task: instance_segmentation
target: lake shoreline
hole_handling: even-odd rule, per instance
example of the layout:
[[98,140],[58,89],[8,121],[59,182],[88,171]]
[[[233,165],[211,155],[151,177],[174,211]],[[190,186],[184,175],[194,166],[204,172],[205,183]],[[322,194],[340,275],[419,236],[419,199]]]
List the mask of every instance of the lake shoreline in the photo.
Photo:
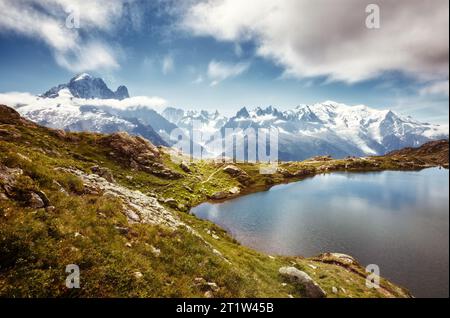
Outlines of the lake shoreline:
[[[194,215],[195,218],[200,219],[197,215],[193,214],[192,210],[203,204],[219,204],[231,201],[254,194],[268,191],[274,187],[283,185],[287,185],[300,182],[323,175],[338,173],[355,173],[360,174],[378,172],[380,173],[389,171],[396,172],[411,172],[420,171],[432,168],[444,169],[448,170],[448,141],[445,140],[423,145],[422,147],[408,149],[382,156],[367,157],[363,158],[351,157],[343,159],[333,159],[327,156],[318,157],[301,162],[281,162],[275,174],[271,176],[259,175],[259,168],[255,170],[258,165],[235,163],[216,165],[217,170],[235,170],[238,172],[231,174],[233,178],[245,175],[252,181],[244,184],[242,181],[239,193],[225,193],[224,197],[212,195],[199,202],[189,209],[189,213]],[[304,257],[301,253],[293,256],[308,259],[319,259],[323,254],[323,250],[311,257]],[[231,238],[235,238],[231,231],[223,226],[215,224],[220,228],[224,229]],[[269,255],[270,253],[259,250],[263,254]],[[411,295],[408,289],[403,288],[407,293]],[[361,270],[362,266],[360,264],[358,270]],[[231,166],[233,169],[226,169]],[[251,246],[251,249],[258,250]],[[432,148],[431,152],[428,148]]]
[[387,154],[383,156],[359,157],[348,157],[344,159],[335,159],[329,156],[318,156],[308,160],[295,162],[279,162],[276,172],[272,175],[263,175],[258,171],[262,164],[234,163],[228,163],[224,162],[218,165],[218,170],[222,169],[227,172],[230,176],[239,180],[240,185],[239,192],[235,193],[220,191],[208,197],[203,201],[193,205],[194,207],[205,202],[223,202],[227,200],[254,193],[268,190],[275,185],[297,182],[321,174],[337,172],[350,172],[403,171],[418,171],[429,168],[437,167],[445,169],[449,169],[449,160],[448,156],[449,148],[449,144],[448,140],[441,140],[427,143],[418,148],[407,148]]
[[207,203],[217,204],[222,203],[242,197],[253,194],[261,192],[265,192],[270,190],[275,187],[300,182],[305,180],[314,178],[318,176],[329,174],[340,173],[360,173],[360,174],[376,172],[384,172],[388,171],[397,172],[416,172],[432,168],[440,168],[448,170],[450,168],[439,165],[427,165],[420,167],[416,167],[409,169],[378,169],[344,170],[330,170],[326,172],[322,172],[302,177],[294,177],[285,179],[280,182],[265,186],[258,185],[256,186],[251,186],[243,188],[238,194],[230,194],[225,198],[221,199],[217,199],[209,198],[191,207],[192,210],[202,204]]
[[[275,191],[276,193],[271,195],[260,195],[256,197],[260,199],[254,199],[250,198],[243,200],[236,200],[235,202],[231,202],[236,199],[260,192],[267,191],[274,187],[293,184],[297,183],[302,184],[302,181],[308,180],[312,181],[314,178],[326,175],[340,174],[345,175],[348,173],[358,175],[363,175],[366,173],[370,174],[374,173],[393,172],[423,172],[428,175],[427,170],[432,171],[438,171],[438,166],[433,167],[424,167],[420,169],[416,169],[376,170],[375,169],[362,171],[347,171],[343,170],[337,171],[330,171],[324,174],[315,174],[307,177],[301,178],[292,179],[287,182],[275,184],[265,188],[251,188],[246,192],[228,199],[219,201],[215,200],[210,200],[199,205],[192,209],[191,212],[197,218],[202,220],[206,220],[215,224],[219,227],[225,229],[229,236],[235,239],[242,244],[252,249],[254,249],[262,253],[269,255],[275,255],[279,257],[301,257],[307,259],[314,259],[318,258],[315,255],[322,255],[324,251],[332,253],[333,252],[342,252],[351,256],[361,255],[357,250],[339,249],[340,248],[330,249],[320,249],[313,253],[308,253],[305,251],[301,253],[278,252],[274,252],[273,249],[275,245],[279,244],[282,250],[284,243],[280,244],[275,241],[271,242],[255,243],[257,239],[254,235],[256,234],[251,231],[252,234],[249,234],[252,239],[250,244],[247,240],[242,240],[242,229],[247,227],[245,225],[234,227],[230,220],[234,220],[233,222],[237,222],[240,224],[251,224],[253,230],[253,226],[258,227],[258,222],[253,218],[256,218],[248,215],[255,214],[251,212],[251,207],[258,206],[259,200],[264,200],[264,198],[274,198],[272,199],[267,199],[270,201],[263,201],[269,203],[277,201],[276,197],[280,195],[277,193],[281,193],[284,191]],[[219,206],[216,208],[212,208],[214,212],[212,215],[213,219],[205,217],[205,212],[201,209],[208,210],[208,204],[217,205]],[[266,214],[260,210],[260,208],[256,208],[258,211],[258,218],[264,219],[271,219],[267,222],[273,222],[273,219],[268,218]],[[361,256],[357,256],[356,259],[363,261],[363,264],[369,264],[370,261]],[[390,280],[396,282],[397,285],[404,285],[393,276],[389,275]],[[200,213],[192,211],[199,207],[205,203],[206,208],[200,208]],[[310,186],[316,182],[312,182],[302,187],[297,187],[297,188],[306,190],[305,187],[310,187]],[[235,215],[241,212],[238,211],[247,211],[244,216],[240,217]],[[264,210],[266,203],[262,203],[261,209]],[[364,211],[371,211],[371,207],[367,207]],[[220,205],[227,202],[230,201],[230,204],[226,204],[222,206]],[[247,220],[245,222],[241,222],[235,221],[238,220],[243,220]],[[378,211],[375,204],[373,207],[374,210]],[[288,211],[284,210],[283,214],[289,213]],[[257,246],[259,245],[265,246],[262,248]],[[289,188],[293,187],[288,187],[286,191],[290,191]],[[276,211],[273,207],[271,211]],[[416,234],[420,237],[420,232]],[[335,232],[338,234],[334,234],[339,236],[339,232]],[[309,240],[304,240],[304,242],[309,242]],[[395,210],[396,212],[400,212],[400,210]],[[316,183],[320,183],[319,179]],[[225,220],[229,220],[228,224]],[[289,222],[286,224],[290,224],[293,222]],[[378,226],[374,225],[373,227],[375,228]],[[311,255],[306,257],[303,255]],[[408,288],[410,290],[411,287],[409,285]],[[308,194],[309,188],[306,191]],[[417,253],[418,256],[422,254]],[[290,194],[293,195],[291,190]],[[425,211],[426,207],[422,210]],[[433,182],[431,179],[429,182]],[[284,205],[284,209],[287,207]],[[277,212],[272,214],[278,214]],[[364,251],[362,255],[366,253]],[[444,169],[447,171],[449,169]],[[308,211],[310,209],[305,209]],[[278,248],[276,246],[275,250]],[[248,206],[248,209],[245,207]],[[262,213],[262,216],[259,214]],[[324,237],[327,237],[325,234]],[[386,262],[386,258],[384,261]]]

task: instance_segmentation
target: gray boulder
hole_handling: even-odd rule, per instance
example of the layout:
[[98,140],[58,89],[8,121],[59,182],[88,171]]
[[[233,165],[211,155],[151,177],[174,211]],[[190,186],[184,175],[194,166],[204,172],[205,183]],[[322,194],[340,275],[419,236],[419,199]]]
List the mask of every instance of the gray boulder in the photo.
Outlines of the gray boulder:
[[50,201],[47,196],[45,192],[39,190],[34,192],[40,197],[43,202],[45,207],[51,206],[50,205]]
[[94,166],[92,168],[91,166],[91,171],[95,174],[96,174],[110,182],[114,183],[115,181],[115,180],[112,173],[110,169],[104,167]]
[[174,208],[178,208],[178,201],[172,198],[167,198],[169,199],[164,200],[164,203],[168,205],[169,207]]
[[239,168],[234,165],[228,165],[222,170],[231,176],[235,178],[242,184],[247,186],[248,185],[252,183],[252,181],[249,175],[243,170]]
[[223,200],[227,198],[228,198],[229,195],[230,194],[224,191],[220,191],[215,193],[210,196],[210,199],[215,200]]
[[184,161],[180,163],[180,167],[183,171],[187,173],[191,173],[191,170],[188,164]]
[[309,298],[322,298],[326,297],[326,292],[305,272],[301,271],[294,267],[283,267],[279,269],[279,273],[284,277],[295,283],[299,284],[304,287],[305,295]]
[[39,195],[33,192],[31,192],[30,195],[28,202],[28,203],[31,208],[33,208],[37,209],[45,207],[45,204]]
[[233,176],[237,176],[243,173],[243,171],[237,167],[233,165],[228,165],[222,170],[229,174]]

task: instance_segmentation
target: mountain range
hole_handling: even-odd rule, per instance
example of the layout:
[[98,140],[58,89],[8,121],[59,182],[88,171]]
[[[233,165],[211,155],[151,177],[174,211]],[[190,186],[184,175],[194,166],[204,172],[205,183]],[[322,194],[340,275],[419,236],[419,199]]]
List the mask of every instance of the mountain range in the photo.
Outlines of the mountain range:
[[[245,138],[239,138],[239,129],[277,129],[279,137],[279,159],[285,161],[303,160],[319,155],[330,155],[337,158],[352,156],[382,155],[404,147],[416,147],[433,140],[448,139],[448,127],[420,122],[410,117],[404,117],[392,111],[374,109],[363,105],[352,106],[330,101],[309,105],[301,105],[289,110],[282,111],[272,106],[252,109],[242,108],[233,116],[228,118],[217,112],[184,110],[180,108],[168,107],[159,112],[146,105],[135,107],[118,107],[112,100],[125,100],[129,98],[128,89],[122,85],[114,92],[108,88],[102,79],[93,77],[87,73],[73,77],[68,84],[58,85],[36,98],[36,102],[18,103],[12,106],[25,117],[42,125],[72,131],[89,131],[109,133],[123,131],[142,136],[156,145],[171,146],[177,141],[171,140],[170,133],[178,127],[184,132],[184,137],[190,136],[194,122],[197,129],[207,137],[203,142],[199,142],[207,156],[212,157],[222,155],[214,151],[214,143],[218,140],[208,139],[212,135],[224,132],[227,128],[235,130],[236,141],[238,145],[245,146]],[[99,99],[103,100],[101,104],[92,102]]]
[[[329,101],[312,105],[302,105],[288,111],[281,111],[272,106],[250,110],[245,107],[238,111],[235,116],[228,118],[220,115],[217,111],[212,113],[205,111],[186,111],[174,108],[167,108],[161,113],[165,118],[184,130],[188,134],[194,120],[198,122],[196,128],[206,135],[212,135],[218,131],[223,135],[226,128],[235,130],[236,142],[240,147],[245,141],[236,129],[244,130],[248,128],[259,129],[277,129],[279,138],[279,159],[286,161],[302,160],[319,155],[330,155],[337,158],[352,156],[383,155],[397,149],[408,147],[417,147],[431,140],[448,139],[447,127],[420,122],[408,117],[403,117],[390,110],[378,110],[363,106],[351,106]],[[209,151],[215,140],[201,144]]]

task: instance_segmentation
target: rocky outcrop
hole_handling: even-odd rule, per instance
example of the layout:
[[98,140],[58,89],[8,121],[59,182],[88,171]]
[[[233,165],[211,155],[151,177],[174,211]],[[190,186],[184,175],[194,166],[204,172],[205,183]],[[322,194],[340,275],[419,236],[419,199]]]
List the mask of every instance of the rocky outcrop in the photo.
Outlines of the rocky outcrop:
[[121,132],[101,137],[98,143],[107,147],[111,148],[112,152],[109,154],[120,162],[127,163],[128,166],[134,168],[139,168],[140,164],[142,166],[149,165],[160,157],[160,153],[157,147],[156,147],[145,139],[138,136],[132,136],[124,132]]
[[111,149],[109,156],[114,160],[128,167],[133,169],[147,172],[163,178],[172,179],[177,179],[183,176],[179,173],[171,170],[164,165],[161,160],[161,154],[158,148],[142,137],[136,136],[132,136],[125,132],[121,132],[101,137],[98,141],[98,143]]
[[151,166],[144,167],[142,170],[165,179],[179,179],[183,177],[183,175],[164,166],[164,164],[158,162],[154,162]]
[[306,297],[311,298],[322,298],[326,297],[326,292],[305,272],[301,271],[294,267],[283,267],[278,270],[280,274],[291,282],[297,284],[301,286]]
[[[23,125],[31,127],[37,127],[37,125],[28,120],[27,120],[22,117],[21,117],[19,113],[13,109],[5,105],[0,105],[0,124],[15,125]],[[3,132],[6,133],[6,131]]]
[[107,181],[106,179],[95,174],[87,174],[81,171],[73,169],[61,169],[66,172],[71,173],[82,179],[85,185],[85,189],[94,193],[118,198],[122,200],[124,214],[127,216],[130,222],[138,222],[156,225],[163,225],[168,227],[174,229],[184,224],[171,213],[158,203],[157,199],[146,195],[138,191],[129,189],[120,185]]
[[223,172],[224,171],[232,176],[237,176],[243,173],[243,171],[239,168],[233,165],[227,165],[227,166],[223,168]]
[[439,141],[435,141],[429,142],[425,144],[418,148],[406,148],[396,151],[390,153],[385,156],[392,157],[400,159],[409,158],[413,158],[419,163],[427,164],[432,165],[440,165],[448,168],[449,162],[449,140],[441,140]]
[[19,122],[22,118],[21,118],[20,114],[11,108],[5,105],[0,105],[0,123],[5,124],[15,124]]
[[15,182],[15,179],[19,176],[23,174],[23,173],[22,169],[18,168],[10,168],[0,164],[0,179],[1,183],[0,184],[3,184],[3,187],[7,186],[11,186],[11,184]]
[[252,183],[252,179],[250,177],[246,172],[239,168],[234,165],[228,165],[222,169],[225,172],[234,178],[235,178],[242,184],[246,186],[250,185]]
[[16,168],[9,168],[0,164],[0,193],[2,200],[11,199],[18,202],[23,206],[35,209],[50,207],[50,201],[45,193],[31,185],[32,183],[21,184],[20,178],[31,180],[29,177],[23,176],[23,172],[22,169]]
[[[137,190],[131,190],[115,183],[112,183],[101,177],[95,174],[88,174],[76,169],[58,168],[58,170],[75,175],[81,179],[87,192],[91,192],[96,195],[110,196],[121,199],[123,206],[123,212],[127,217],[130,223],[143,223],[155,225],[161,225],[174,230],[180,227],[183,227],[194,235],[202,240],[212,251],[215,254],[226,262],[231,264],[228,260],[197,232],[188,225],[184,223],[177,217],[161,205],[155,197],[148,196]],[[151,250],[156,257],[162,252],[156,248]],[[177,200],[172,199],[174,203]],[[124,229],[118,229],[120,232]],[[169,198],[169,203],[171,202]]]

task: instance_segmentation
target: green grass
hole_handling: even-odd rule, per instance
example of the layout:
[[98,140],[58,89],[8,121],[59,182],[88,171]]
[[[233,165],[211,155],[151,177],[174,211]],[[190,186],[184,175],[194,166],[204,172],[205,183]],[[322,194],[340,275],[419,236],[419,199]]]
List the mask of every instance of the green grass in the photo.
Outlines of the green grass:
[[[212,194],[240,185],[238,181],[222,171],[223,165],[201,160],[190,165],[192,173],[185,173],[165,153],[162,160],[167,167],[184,175],[182,179],[166,180],[144,172],[130,169],[117,163],[108,156],[110,149],[99,147],[96,141],[102,136],[94,134],[70,134],[64,139],[47,129],[16,126],[15,130],[21,135],[20,140],[0,140],[0,165],[24,170],[16,186],[17,200],[0,200],[0,296],[7,297],[202,297],[209,287],[195,282],[198,277],[217,284],[221,289],[214,291],[214,297],[302,297],[302,289],[289,283],[277,273],[281,266],[295,266],[311,275],[331,297],[382,297],[384,293],[366,288],[363,276],[345,268],[299,257],[272,257],[242,246],[216,225],[183,212],[207,200]],[[57,168],[72,167],[88,172],[92,165],[99,165],[110,169],[118,183],[129,188],[154,194],[162,200],[172,198],[185,208],[171,211],[198,233],[200,237],[181,227],[176,230],[145,224],[130,224],[122,212],[120,199],[86,194],[82,180]],[[268,176],[259,175],[259,165],[239,164],[255,182],[243,192],[259,191],[273,184],[287,181],[279,174]],[[30,190],[40,190],[46,193],[54,210],[28,208],[20,195]],[[67,289],[65,285],[65,267],[69,264],[78,264],[81,270],[81,289]],[[307,163],[289,163],[281,166],[292,172],[312,166]],[[385,281],[386,288],[394,296],[405,296],[404,291]],[[330,292],[333,286],[346,290],[336,295]],[[158,256],[152,251],[156,248],[162,252]],[[218,241],[207,232],[218,235]],[[142,273],[142,277],[136,277],[136,272]],[[11,129],[6,124],[0,128]],[[222,256],[216,254],[213,249],[219,251]],[[383,161],[384,168],[390,164]]]

